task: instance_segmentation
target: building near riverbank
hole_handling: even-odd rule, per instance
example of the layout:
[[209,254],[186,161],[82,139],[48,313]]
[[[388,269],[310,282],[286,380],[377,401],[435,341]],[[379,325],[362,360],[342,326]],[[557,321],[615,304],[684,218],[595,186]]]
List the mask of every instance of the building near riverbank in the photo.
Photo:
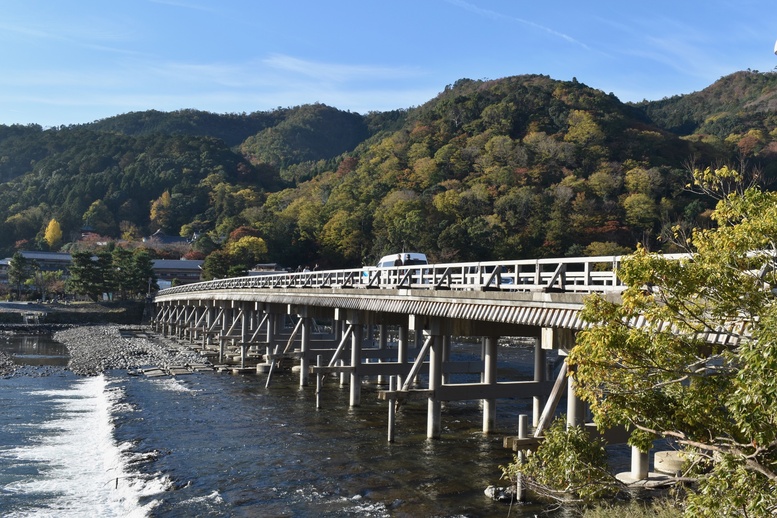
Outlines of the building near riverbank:
[[175,285],[190,284],[202,280],[202,270],[203,260],[179,260],[159,259],[153,261],[152,267],[157,279],[157,283],[160,289],[163,289]]
[[[66,253],[35,251],[20,251],[21,256],[29,262],[35,262],[41,271],[61,271],[67,276],[69,267],[72,262],[72,256]],[[8,284],[8,273],[12,257],[0,260],[0,283]]]
[[[187,284],[201,281],[203,260],[192,260],[158,259],[152,261],[152,268],[158,280],[160,288],[169,287],[173,285]],[[55,252],[31,251],[20,251],[21,256],[30,263],[34,262],[41,271],[62,271],[65,278],[69,277],[69,269],[72,262],[72,254]],[[12,258],[0,259],[0,283],[5,284],[9,282],[8,272]]]

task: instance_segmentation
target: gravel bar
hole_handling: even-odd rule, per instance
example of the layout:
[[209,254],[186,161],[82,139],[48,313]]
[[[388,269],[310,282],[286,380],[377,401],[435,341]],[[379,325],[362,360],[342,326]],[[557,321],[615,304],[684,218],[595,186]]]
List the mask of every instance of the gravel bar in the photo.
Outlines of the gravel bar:
[[132,328],[131,326],[103,325],[105,326],[84,326],[58,331],[54,334],[54,339],[64,344],[68,349],[70,356],[68,367],[74,374],[92,376],[111,369],[137,369],[145,367],[156,367],[167,370],[175,366],[200,365],[206,362],[197,352],[180,346],[176,342],[154,335],[145,327]]
[[14,374],[18,367],[13,361],[10,356],[1,351],[0,352],[0,377],[10,376]]

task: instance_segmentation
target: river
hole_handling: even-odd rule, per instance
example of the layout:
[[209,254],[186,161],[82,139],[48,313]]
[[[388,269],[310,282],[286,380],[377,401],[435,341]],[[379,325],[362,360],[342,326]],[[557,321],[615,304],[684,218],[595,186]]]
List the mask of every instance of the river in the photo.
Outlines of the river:
[[[502,448],[502,436],[516,433],[519,413],[530,413],[530,401],[498,400],[497,434],[482,434],[482,416],[478,401],[444,404],[442,439],[426,439],[426,402],[404,404],[397,416],[395,443],[386,442],[387,406],[376,398],[374,387],[365,386],[360,407],[348,407],[348,390],[334,378],[327,378],[318,410],[314,387],[299,388],[297,375],[277,372],[266,389],[266,375],[235,375],[211,372],[159,378],[127,375],[126,371],[111,371],[95,377],[78,377],[66,370],[67,348],[45,336],[0,336],[0,349],[25,366],[19,374],[0,381],[0,516],[114,516],[349,517],[526,517],[542,512],[538,504],[510,505],[493,501],[483,494],[487,485],[505,485],[498,466],[511,462],[513,453]],[[499,376],[509,380],[531,377],[531,348],[511,346],[499,348]],[[455,355],[478,357],[480,346],[457,344]]]

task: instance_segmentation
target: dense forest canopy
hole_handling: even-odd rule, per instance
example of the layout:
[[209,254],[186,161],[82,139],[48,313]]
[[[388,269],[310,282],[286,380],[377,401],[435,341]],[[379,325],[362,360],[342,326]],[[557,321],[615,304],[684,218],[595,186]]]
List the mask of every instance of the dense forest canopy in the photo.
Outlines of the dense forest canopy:
[[[631,104],[575,81],[559,81],[536,74],[489,80],[461,79],[422,106],[385,113],[357,114],[318,104],[262,112],[219,115],[195,110],[134,112],[83,125],[44,129],[39,126],[0,126],[0,252],[9,257],[17,249],[50,249],[54,243],[45,236],[54,219],[63,233],[54,246],[77,249],[85,231],[115,242],[132,244],[156,231],[194,239],[190,251],[174,251],[236,263],[223,271],[238,272],[249,258],[292,266],[317,263],[322,267],[358,266],[392,251],[417,249],[436,261],[472,260],[619,253],[633,250],[638,242],[657,250],[666,246],[660,239],[663,227],[679,222],[703,226],[710,203],[686,191],[689,167],[733,163],[759,172],[764,183],[774,177],[777,146],[777,74],[748,71],[727,76],[700,92],[659,101]],[[239,261],[238,239],[259,239],[263,244]]]

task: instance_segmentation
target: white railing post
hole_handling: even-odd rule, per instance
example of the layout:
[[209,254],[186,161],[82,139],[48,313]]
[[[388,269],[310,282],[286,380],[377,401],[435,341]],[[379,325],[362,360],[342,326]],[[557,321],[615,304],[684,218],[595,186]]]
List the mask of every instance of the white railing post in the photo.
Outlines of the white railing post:
[[[156,296],[184,294],[196,292],[222,290],[273,289],[365,288],[399,289],[406,288],[433,290],[439,287],[455,290],[483,289],[487,286],[506,291],[526,292],[537,291],[550,287],[582,293],[614,291],[622,291],[623,285],[617,276],[621,256],[599,256],[599,257],[531,259],[507,261],[491,261],[388,267],[273,274],[206,281],[161,290]],[[612,264],[610,271],[606,271],[596,266]],[[679,259],[685,254],[673,254],[666,258]],[[546,266],[553,267],[548,271],[543,271]]]

